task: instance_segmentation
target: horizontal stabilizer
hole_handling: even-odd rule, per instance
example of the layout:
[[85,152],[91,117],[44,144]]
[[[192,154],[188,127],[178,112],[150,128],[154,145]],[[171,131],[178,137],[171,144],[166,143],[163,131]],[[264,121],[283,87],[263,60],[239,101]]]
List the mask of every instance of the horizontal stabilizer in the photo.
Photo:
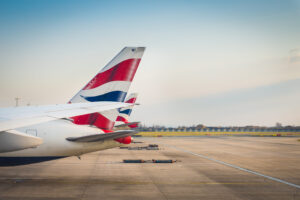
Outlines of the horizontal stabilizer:
[[39,106],[18,107],[12,108],[0,108],[0,131],[12,130],[17,128],[50,121],[65,118],[97,112],[101,112],[114,109],[126,107],[132,104],[117,102],[96,102],[94,103],[84,103],[66,104]]
[[132,122],[123,124],[115,125],[116,128],[128,127],[132,125],[137,125],[141,123],[139,122]]
[[109,133],[99,134],[90,135],[86,136],[78,137],[70,137],[66,138],[66,140],[74,142],[96,142],[100,141],[116,139],[125,137],[137,134],[139,132],[132,130],[120,130],[122,131],[117,131]]
[[11,131],[0,132],[0,153],[7,152],[22,150],[24,149],[37,147],[43,143],[43,141],[41,138],[33,136],[14,130],[9,130]]

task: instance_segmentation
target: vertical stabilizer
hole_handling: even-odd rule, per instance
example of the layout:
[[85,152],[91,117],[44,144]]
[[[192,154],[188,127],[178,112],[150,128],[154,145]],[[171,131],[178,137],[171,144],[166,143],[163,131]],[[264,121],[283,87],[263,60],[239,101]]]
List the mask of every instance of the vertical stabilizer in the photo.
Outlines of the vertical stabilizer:
[[[119,117],[118,115],[117,121],[123,122],[125,123],[129,123],[129,121],[128,121],[131,114],[132,110],[134,106],[133,105],[125,108],[121,108],[119,112]],[[127,103],[135,103],[138,95],[137,93],[131,93],[127,99],[124,101]]]
[[[115,101],[120,102],[124,101],[132,81],[134,77],[146,47],[126,47],[118,54],[90,81],[68,102],[73,103],[88,102],[111,101]],[[72,118],[75,124],[82,124],[94,125],[104,130],[112,130],[113,127],[119,113],[118,110],[114,110],[101,113],[93,113],[93,114],[77,116]]]
[[145,47],[126,47],[111,61],[90,81],[69,101],[72,103],[87,102],[110,101],[116,101],[123,102],[137,70],[145,49]]

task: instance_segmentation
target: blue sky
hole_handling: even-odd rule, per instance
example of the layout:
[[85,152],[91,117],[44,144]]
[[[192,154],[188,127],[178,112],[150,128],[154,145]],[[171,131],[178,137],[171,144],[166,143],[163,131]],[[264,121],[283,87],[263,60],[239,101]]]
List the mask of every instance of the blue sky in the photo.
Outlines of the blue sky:
[[[0,106],[14,106],[14,97],[21,97],[21,105],[63,103],[67,101],[124,46],[146,46],[147,49],[130,91],[140,93],[139,101],[142,105],[133,112],[133,120],[139,120],[148,125],[157,124],[174,125],[190,125],[200,123],[212,125],[244,125],[249,124],[272,125],[279,121],[285,124],[300,124],[299,110],[300,94],[295,88],[299,88],[300,68],[300,38],[300,0],[284,1],[278,0],[266,1],[102,1],[27,0],[6,1],[0,0],[0,92]],[[237,98],[240,94],[249,98]],[[251,104],[247,103],[251,98]]]

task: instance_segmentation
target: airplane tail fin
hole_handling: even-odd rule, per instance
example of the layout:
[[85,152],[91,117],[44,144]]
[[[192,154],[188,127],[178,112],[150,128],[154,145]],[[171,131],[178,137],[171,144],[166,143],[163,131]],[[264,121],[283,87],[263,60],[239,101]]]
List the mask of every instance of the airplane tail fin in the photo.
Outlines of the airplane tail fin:
[[[68,102],[70,103],[91,102],[108,101],[112,101],[123,102],[125,98],[138,67],[146,47],[126,47],[121,50],[122,51],[118,54],[90,81]],[[112,130],[113,127],[119,113],[118,110],[113,110],[100,113],[96,113],[85,115],[77,116],[72,118],[75,124],[84,125],[94,125],[101,129],[106,130]]]
[[114,101],[123,102],[136,72],[146,47],[125,47],[121,52],[106,65],[94,78],[85,85],[83,89],[78,92],[70,101],[72,103],[87,102],[110,101]]
[[[133,105],[125,108],[120,109],[118,119],[117,117],[117,121],[122,121],[120,122],[128,123],[128,120],[133,108]],[[138,93],[134,93],[130,94],[128,98],[124,101],[127,103],[135,103],[137,98]]]
[[[132,110],[134,106],[133,105],[125,108],[120,109],[119,114],[119,116],[118,116],[116,121],[122,122],[126,124],[131,128],[136,128],[138,126],[138,122],[135,123],[131,123],[128,121],[131,114]],[[135,103],[138,95],[137,93],[131,93],[127,99],[124,101],[127,103]]]

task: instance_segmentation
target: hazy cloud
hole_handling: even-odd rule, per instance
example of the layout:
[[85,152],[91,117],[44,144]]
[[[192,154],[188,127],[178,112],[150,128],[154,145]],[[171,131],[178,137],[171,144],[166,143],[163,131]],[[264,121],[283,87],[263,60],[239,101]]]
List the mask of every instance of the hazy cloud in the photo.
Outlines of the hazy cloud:
[[297,48],[293,49],[291,49],[289,53],[289,63],[293,64],[294,63],[300,63],[300,50]]
[[278,121],[286,125],[288,124],[295,125],[300,124],[300,119],[299,115],[300,109],[299,105],[300,97],[299,91],[300,83],[300,79],[295,79],[274,84],[252,88],[237,90],[199,98],[191,98],[182,100],[178,99],[175,99],[166,103],[161,103],[154,105],[144,105],[140,107],[136,107],[132,113],[133,121],[143,119],[142,122],[148,125],[165,125],[170,126],[203,124],[216,126],[219,125],[229,126],[234,125],[273,125]]

